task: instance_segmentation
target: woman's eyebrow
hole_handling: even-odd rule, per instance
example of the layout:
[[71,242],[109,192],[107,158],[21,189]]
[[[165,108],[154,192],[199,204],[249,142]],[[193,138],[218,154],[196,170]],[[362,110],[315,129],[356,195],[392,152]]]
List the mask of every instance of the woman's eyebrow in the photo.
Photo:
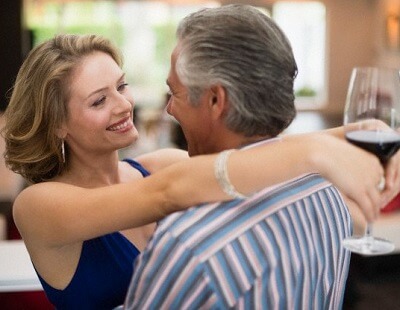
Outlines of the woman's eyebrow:
[[[109,87],[103,87],[101,88],[96,90],[90,93],[86,98],[87,99],[94,95],[95,94],[103,91],[107,89]],[[116,81],[118,82],[124,79],[126,74],[124,72],[119,79]]]

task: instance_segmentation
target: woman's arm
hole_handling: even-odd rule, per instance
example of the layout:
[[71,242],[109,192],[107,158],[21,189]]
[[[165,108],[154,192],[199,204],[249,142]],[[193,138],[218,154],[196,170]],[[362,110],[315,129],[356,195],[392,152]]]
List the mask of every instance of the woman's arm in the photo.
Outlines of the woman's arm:
[[339,126],[341,127],[336,127],[327,129],[322,131],[323,133],[327,133],[333,136],[341,139],[345,139],[345,135],[344,126]]
[[189,157],[187,152],[182,150],[169,148],[165,148],[141,155],[136,157],[135,160],[137,161],[151,173],[153,173],[166,167],[170,165],[178,162],[185,159],[188,159]]
[[[149,177],[127,184],[121,184],[93,189],[87,189],[55,182],[49,182],[33,185],[21,192],[14,203],[14,216],[19,229],[25,238],[40,239],[50,245],[59,246],[95,237],[111,232],[139,226],[158,220],[171,213],[199,203],[232,199],[221,190],[214,176],[214,162],[217,155],[204,155],[181,161],[157,172]],[[229,177],[238,191],[247,194],[308,172],[318,172],[331,181],[360,206],[369,219],[375,218],[380,201],[380,196],[376,187],[384,171],[376,157],[339,139],[323,134],[314,134],[289,137],[285,137],[282,141],[255,148],[234,152],[229,159],[228,164]]]

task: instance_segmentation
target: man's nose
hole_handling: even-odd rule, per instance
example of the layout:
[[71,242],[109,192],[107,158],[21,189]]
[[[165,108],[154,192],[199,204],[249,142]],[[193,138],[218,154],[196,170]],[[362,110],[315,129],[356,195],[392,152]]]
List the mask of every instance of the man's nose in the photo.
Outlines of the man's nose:
[[169,99],[166,106],[166,111],[168,114],[173,116],[172,113],[172,108],[171,99]]

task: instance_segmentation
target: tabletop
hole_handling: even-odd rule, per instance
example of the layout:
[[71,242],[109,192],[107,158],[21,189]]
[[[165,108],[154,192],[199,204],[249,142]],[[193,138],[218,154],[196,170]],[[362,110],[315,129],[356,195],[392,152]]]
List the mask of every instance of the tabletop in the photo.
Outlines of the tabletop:
[[373,236],[379,237],[387,239],[391,241],[395,244],[395,249],[391,254],[395,254],[400,253],[400,209],[395,211],[381,214],[376,222],[373,222]]
[[42,290],[42,287],[33,266],[23,240],[4,240],[0,242],[0,292],[36,291]]

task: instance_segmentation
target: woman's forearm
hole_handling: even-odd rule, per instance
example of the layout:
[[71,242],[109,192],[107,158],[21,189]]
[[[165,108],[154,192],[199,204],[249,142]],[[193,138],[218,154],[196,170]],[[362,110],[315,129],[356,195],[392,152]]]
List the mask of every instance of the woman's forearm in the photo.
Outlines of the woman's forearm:
[[[189,207],[204,202],[222,201],[233,199],[223,191],[217,181],[214,172],[214,166],[217,155],[204,155],[181,161],[157,172],[146,178],[129,183],[115,185],[92,189],[86,189],[56,182],[40,183],[27,188],[18,198],[15,205],[15,215],[19,218],[19,211],[26,213],[41,213],[42,217],[37,226],[40,235],[48,238],[50,243],[59,244],[90,238],[114,231],[141,226],[158,220],[175,211],[183,210]],[[375,156],[351,145],[340,139],[324,134],[285,137],[280,141],[244,150],[233,152],[227,162],[227,169],[231,182],[236,190],[246,195],[305,173],[318,172],[332,182],[360,207],[368,219],[372,219],[378,205],[379,193],[376,187],[383,170]],[[46,235],[48,231],[59,231],[58,235]],[[45,201],[40,197],[48,197]],[[48,225],[54,227],[47,230]]]
[[327,133],[333,136],[338,138],[343,139],[345,138],[345,134],[344,127],[342,126],[338,127],[336,127],[327,129],[322,131],[322,133]]
[[[234,152],[229,159],[228,166],[229,177],[232,183],[238,191],[244,194],[248,194],[306,173],[317,172],[332,182],[346,195],[358,203],[369,220],[375,218],[379,207],[379,193],[376,185],[384,171],[376,157],[337,138],[323,134],[308,134],[286,137],[281,141],[245,150]],[[175,207],[191,205],[206,201],[226,200],[231,198],[222,191],[215,178],[213,168],[215,156],[200,156],[181,164],[179,175],[169,185],[167,192],[168,201],[174,201],[171,205],[173,209],[166,212],[176,211]]]

